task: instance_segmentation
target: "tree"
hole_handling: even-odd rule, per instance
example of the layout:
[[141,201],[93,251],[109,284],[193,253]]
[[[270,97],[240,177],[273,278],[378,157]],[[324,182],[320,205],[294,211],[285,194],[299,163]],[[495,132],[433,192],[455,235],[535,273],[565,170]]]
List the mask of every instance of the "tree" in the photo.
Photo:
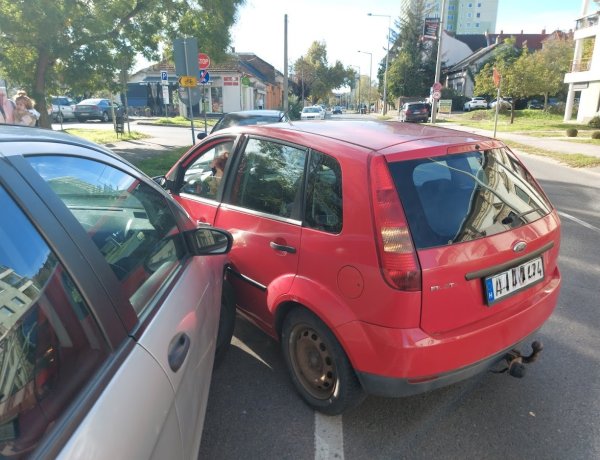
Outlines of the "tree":
[[530,64],[531,68],[531,78],[535,80],[536,89],[531,95],[544,95],[544,107],[547,108],[548,101],[548,97],[557,94],[564,86],[564,76],[570,69],[570,62],[573,56],[573,49],[574,45],[572,39],[558,39],[554,40],[547,40],[544,44],[543,49],[533,53]]
[[311,45],[306,55],[296,60],[294,64],[295,80],[292,91],[298,97],[308,99],[312,104],[316,104],[320,100],[324,101],[328,100],[331,91],[345,85],[352,79],[354,74],[351,70],[345,69],[340,61],[336,61],[333,67],[329,67],[327,59],[327,52],[325,42],[314,41]]
[[157,59],[161,42],[168,47],[174,37],[202,37],[202,49],[216,58],[223,55],[231,40],[229,29],[234,24],[236,11],[244,0],[119,0],[55,0],[51,2],[44,0],[30,0],[24,1],[0,0],[0,71],[16,85],[26,89],[33,97],[42,116],[40,125],[50,127],[46,106],[46,95],[62,87],[68,87],[79,94],[96,92],[101,89],[117,90],[118,84],[116,74],[130,68],[137,52],[149,59]]
[[403,11],[403,16],[394,24],[400,29],[398,33],[392,33],[393,43],[388,64],[388,91],[392,98],[409,95],[414,96],[427,96],[435,78],[436,46],[437,41],[426,41],[422,38],[426,5],[424,0],[416,0],[412,2],[406,2]]

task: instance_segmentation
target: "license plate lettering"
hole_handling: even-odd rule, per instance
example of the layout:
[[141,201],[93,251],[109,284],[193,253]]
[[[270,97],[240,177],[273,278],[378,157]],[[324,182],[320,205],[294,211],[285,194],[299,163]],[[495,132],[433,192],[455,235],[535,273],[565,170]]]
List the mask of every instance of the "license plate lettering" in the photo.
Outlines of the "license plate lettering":
[[543,257],[539,257],[492,276],[485,278],[486,297],[488,305],[493,303],[506,296],[514,293],[531,286],[543,280],[544,276]]

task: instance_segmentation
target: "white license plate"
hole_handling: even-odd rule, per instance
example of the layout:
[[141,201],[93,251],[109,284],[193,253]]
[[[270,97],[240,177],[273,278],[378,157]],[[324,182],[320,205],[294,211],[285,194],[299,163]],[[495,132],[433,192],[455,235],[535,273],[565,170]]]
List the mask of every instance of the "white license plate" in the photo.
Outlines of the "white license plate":
[[500,299],[530,286],[544,279],[544,270],[542,257],[538,257],[513,268],[507,270],[492,276],[485,278],[486,296],[488,304],[492,304]]

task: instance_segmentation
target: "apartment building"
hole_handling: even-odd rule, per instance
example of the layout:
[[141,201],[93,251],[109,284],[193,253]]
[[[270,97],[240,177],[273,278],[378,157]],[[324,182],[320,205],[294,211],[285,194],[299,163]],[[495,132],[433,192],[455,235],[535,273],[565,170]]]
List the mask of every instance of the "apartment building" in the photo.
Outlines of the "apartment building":
[[570,72],[565,75],[564,82],[569,85],[564,118],[565,122],[572,118],[575,97],[579,92],[579,106],[577,114],[577,122],[584,123],[600,113],[600,0],[582,0],[582,6],[580,16],[576,21],[574,36],[575,45],[574,56],[571,66]]
[[[474,34],[495,33],[499,0],[446,0],[446,15],[444,19],[444,25],[446,30],[455,34]],[[426,17],[441,17],[441,0],[425,0]]]

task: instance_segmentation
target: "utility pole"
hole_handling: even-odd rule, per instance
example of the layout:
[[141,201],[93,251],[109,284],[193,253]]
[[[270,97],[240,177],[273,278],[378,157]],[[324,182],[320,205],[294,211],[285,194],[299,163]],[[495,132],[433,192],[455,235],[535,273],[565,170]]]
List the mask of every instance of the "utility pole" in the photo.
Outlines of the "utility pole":
[[383,92],[383,115],[387,115],[387,105],[388,107],[387,98],[387,82],[388,66],[389,52],[390,40],[391,20],[391,16],[389,15],[378,14],[368,13],[368,16],[387,17],[388,19],[388,26],[387,47],[386,54],[384,75]]
[[[438,45],[436,65],[435,79],[434,83],[439,82],[441,70],[442,45],[445,11],[446,0],[441,0],[441,10],[438,35]],[[431,118],[431,123],[435,124],[436,120],[438,100],[434,98],[432,102],[431,111],[432,109]]]
[[283,98],[283,112],[287,114],[289,108],[288,93],[288,58],[287,27],[287,14],[284,14],[284,76],[283,93],[284,91]]

